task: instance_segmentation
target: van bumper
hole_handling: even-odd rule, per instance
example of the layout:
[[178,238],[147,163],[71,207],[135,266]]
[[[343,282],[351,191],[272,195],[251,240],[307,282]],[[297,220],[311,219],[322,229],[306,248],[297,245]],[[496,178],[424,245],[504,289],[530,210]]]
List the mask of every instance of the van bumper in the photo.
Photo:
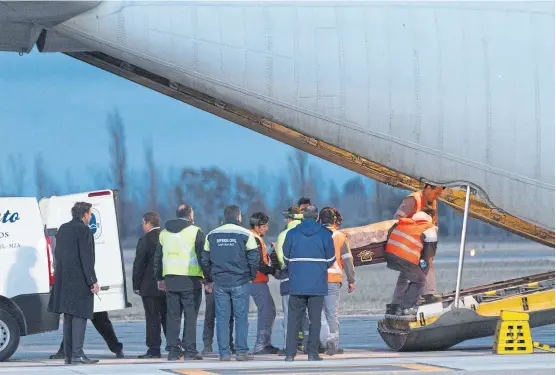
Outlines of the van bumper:
[[40,294],[33,294],[21,295],[11,298],[11,301],[17,305],[21,311],[25,320],[26,332],[21,332],[21,336],[30,335],[45,332],[58,330],[60,321],[59,314],[52,313],[47,311],[50,297],[50,293],[44,293]]

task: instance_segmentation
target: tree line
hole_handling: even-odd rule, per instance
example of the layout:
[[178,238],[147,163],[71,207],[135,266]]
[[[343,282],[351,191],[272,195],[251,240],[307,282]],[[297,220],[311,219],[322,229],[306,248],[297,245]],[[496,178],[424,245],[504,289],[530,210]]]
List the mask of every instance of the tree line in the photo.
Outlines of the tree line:
[[[256,177],[227,172],[217,167],[200,168],[173,166],[162,168],[155,163],[155,151],[151,142],[145,142],[143,149],[144,170],[139,172],[129,170],[125,124],[118,110],[114,109],[108,113],[106,127],[109,137],[110,165],[92,175],[91,181],[78,183],[73,179],[70,171],[66,170],[65,181],[54,180],[49,174],[41,154],[35,155],[33,169],[28,171],[21,154],[10,154],[4,171],[0,164],[0,196],[23,196],[25,181],[32,175],[36,188],[37,198],[110,188],[119,190],[118,209],[118,219],[122,238],[132,238],[140,234],[140,217],[147,211],[154,210],[160,212],[164,221],[174,217],[175,206],[183,202],[191,204],[195,211],[195,222],[206,232],[221,224],[224,206],[237,203],[242,209],[245,223],[253,212],[262,211],[268,214],[271,219],[268,237],[276,236],[284,227],[282,211],[297,202],[300,197],[309,197],[317,207],[333,206],[339,208],[344,218],[343,227],[354,227],[391,219],[403,198],[411,192],[391,187],[362,176],[356,176],[340,184],[332,178],[325,179],[321,170],[307,153],[294,149],[285,159],[287,174],[277,175],[260,171]],[[459,240],[462,222],[462,217],[440,201],[439,206],[440,235],[451,240]],[[471,218],[468,228],[468,238],[472,240],[516,240],[517,236]]]

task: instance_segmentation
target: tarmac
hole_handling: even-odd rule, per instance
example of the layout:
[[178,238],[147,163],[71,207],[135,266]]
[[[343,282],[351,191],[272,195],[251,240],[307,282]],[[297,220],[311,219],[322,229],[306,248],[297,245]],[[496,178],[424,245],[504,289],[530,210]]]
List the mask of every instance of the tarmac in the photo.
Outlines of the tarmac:
[[[87,329],[85,352],[89,357],[100,359],[100,364],[65,366],[62,360],[49,360],[49,355],[57,351],[62,337],[62,330],[22,338],[19,349],[10,360],[0,364],[0,374],[73,375],[96,375],[119,374],[150,375],[156,374],[199,375],[297,375],[342,374],[358,375],[371,374],[466,372],[473,373],[496,372],[507,375],[520,373],[537,374],[555,374],[555,354],[538,351],[529,355],[492,355],[493,337],[477,339],[464,342],[447,351],[431,352],[397,353],[390,350],[383,342],[377,332],[378,316],[346,316],[341,318],[341,346],[346,349],[344,354],[332,356],[323,355],[324,362],[307,362],[307,355],[297,355],[295,362],[285,363],[283,358],[276,355],[256,356],[253,362],[219,362],[216,352],[207,356],[201,361],[187,361],[169,362],[164,358],[157,360],[138,360],[136,356],[145,353],[145,321],[115,322],[114,326],[119,339],[124,345],[125,359],[117,359],[109,351],[101,337],[89,323]],[[555,327],[551,325],[532,329],[533,340],[554,347]],[[272,343],[278,347],[283,347],[281,318],[276,319]],[[253,345],[255,338],[256,320],[250,320],[249,344]],[[203,321],[199,319],[197,335],[201,339]],[[202,349],[202,343],[198,341],[198,348]],[[213,345],[216,350],[216,338]]]

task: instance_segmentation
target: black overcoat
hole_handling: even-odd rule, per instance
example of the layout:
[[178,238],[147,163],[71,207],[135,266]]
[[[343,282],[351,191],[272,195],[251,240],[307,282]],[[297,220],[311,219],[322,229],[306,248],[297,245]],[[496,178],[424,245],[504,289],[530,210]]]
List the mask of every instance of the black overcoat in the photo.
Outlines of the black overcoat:
[[74,219],[69,222],[61,225],[56,235],[54,284],[52,288],[49,304],[49,311],[56,313],[65,313],[87,319],[93,319],[94,297],[89,288],[97,282],[94,266],[95,261],[93,233],[88,226],[79,219]]

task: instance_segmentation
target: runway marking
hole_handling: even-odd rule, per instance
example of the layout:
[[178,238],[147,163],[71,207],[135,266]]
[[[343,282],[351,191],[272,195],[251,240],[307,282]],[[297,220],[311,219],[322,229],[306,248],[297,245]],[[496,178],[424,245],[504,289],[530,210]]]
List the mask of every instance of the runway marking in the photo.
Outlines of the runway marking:
[[424,372],[428,371],[445,372],[450,372],[453,370],[445,367],[417,363],[396,363],[392,364],[354,365],[313,366],[279,367],[240,368],[214,369],[201,370],[199,369],[183,369],[163,370],[167,372],[183,375],[251,375],[264,373],[266,375],[304,375],[327,374],[339,374],[361,375],[370,374],[376,372],[394,371],[399,372]]

